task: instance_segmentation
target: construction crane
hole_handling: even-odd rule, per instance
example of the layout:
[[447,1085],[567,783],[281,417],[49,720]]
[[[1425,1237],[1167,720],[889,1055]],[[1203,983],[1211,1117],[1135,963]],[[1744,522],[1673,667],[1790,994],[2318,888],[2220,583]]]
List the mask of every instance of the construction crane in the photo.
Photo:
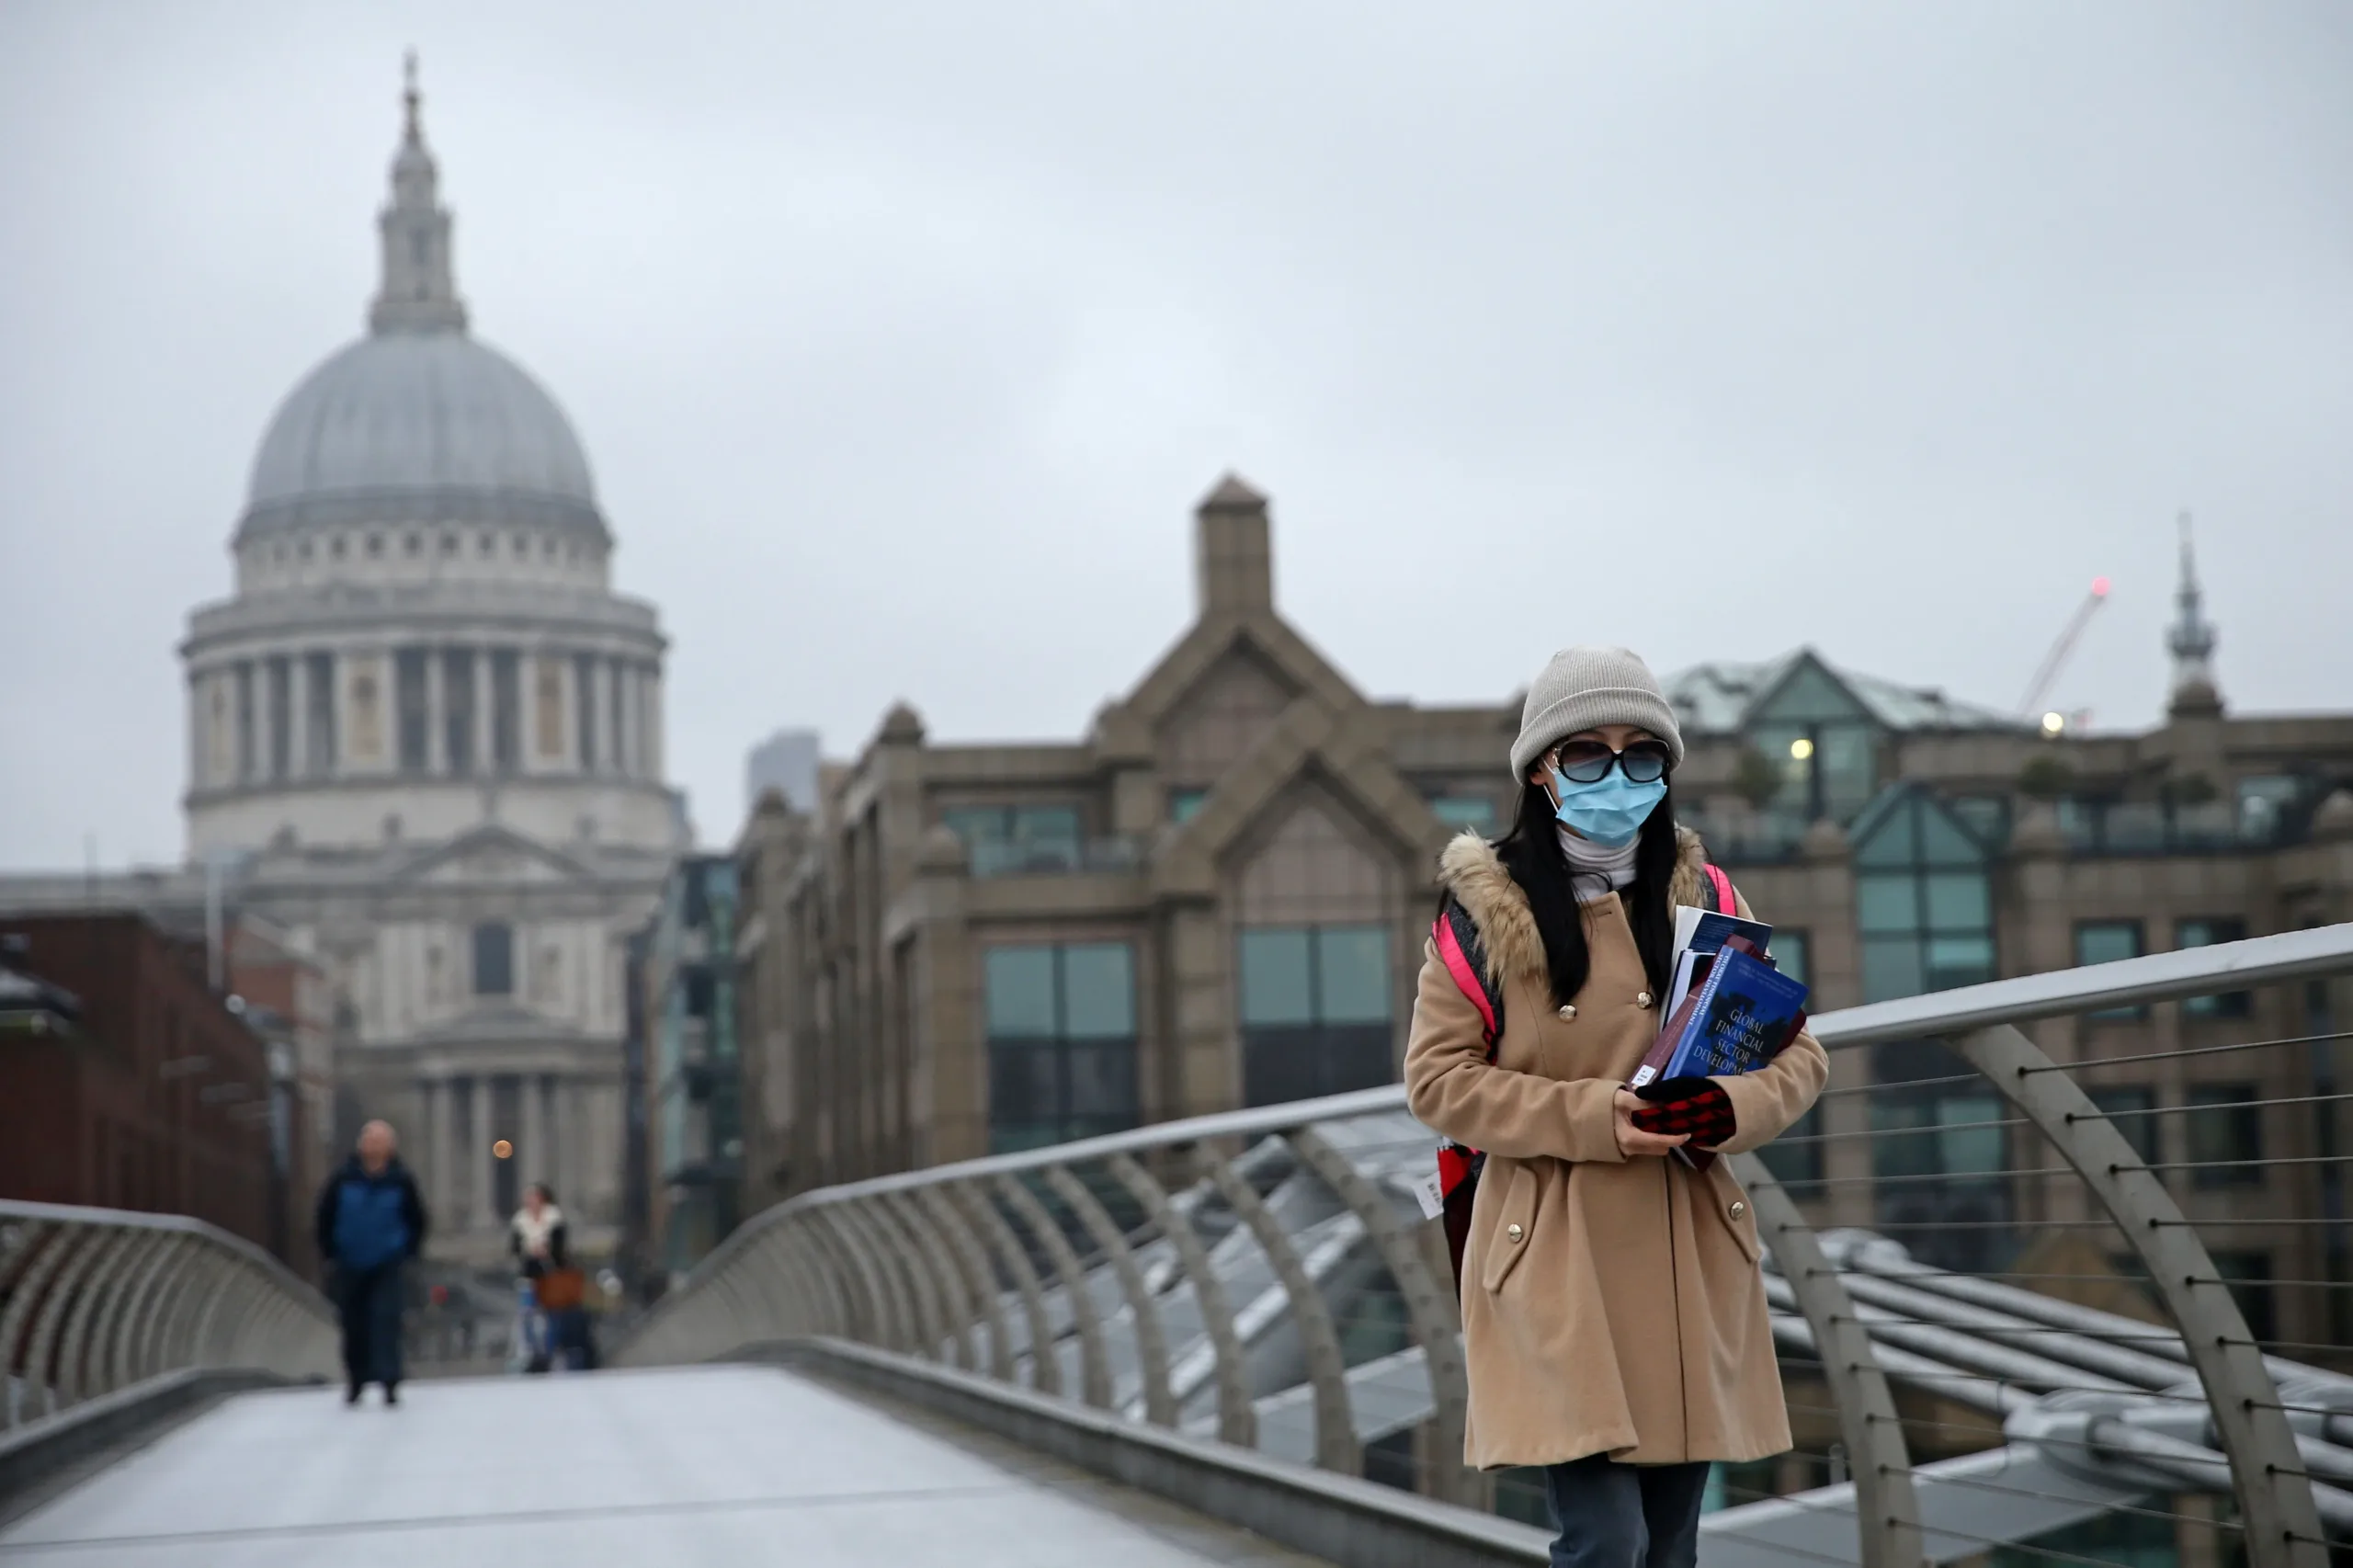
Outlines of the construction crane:
[[[2020,718],[2031,718],[2089,622],[2107,599],[2110,587],[2109,577],[2096,576],[2085,599],[2080,604],[2038,668],[2017,710]],[[2054,711],[2040,715],[2044,733],[2057,735],[2067,726],[2064,716]]]

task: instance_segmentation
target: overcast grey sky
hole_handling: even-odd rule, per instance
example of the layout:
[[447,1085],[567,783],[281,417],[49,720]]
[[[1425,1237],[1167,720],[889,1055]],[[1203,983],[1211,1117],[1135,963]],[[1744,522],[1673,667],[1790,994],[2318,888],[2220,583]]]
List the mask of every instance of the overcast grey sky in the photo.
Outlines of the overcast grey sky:
[[745,748],[779,723],[813,723],[846,756],[902,696],[948,738],[1070,736],[1146,667],[1190,613],[1189,507],[1228,466],[1273,494],[1281,605],[1369,692],[1431,700],[1500,699],[1565,642],[1626,641],[1662,668],[1813,642],[1836,662],[2007,706],[2097,573],[2117,585],[2052,700],[2137,727],[2162,705],[2176,511],[2196,512],[2225,697],[2240,709],[2353,707],[2353,5],[2309,3],[1623,6],[1223,3],[349,5],[11,0],[0,6],[0,655],[8,762],[0,770],[0,866],[57,866],[176,857],[186,750],[175,646],[190,607],[222,595],[252,449],[280,396],[362,324],[405,46],[415,45],[474,330],[539,375],[578,426],[620,544],[619,585],[658,604],[671,635],[669,756],[707,841],[734,834]]

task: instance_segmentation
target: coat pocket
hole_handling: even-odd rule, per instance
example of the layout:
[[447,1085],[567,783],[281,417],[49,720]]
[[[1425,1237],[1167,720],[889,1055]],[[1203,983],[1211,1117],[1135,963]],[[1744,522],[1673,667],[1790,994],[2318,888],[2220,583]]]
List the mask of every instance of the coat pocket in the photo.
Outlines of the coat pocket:
[[1501,1162],[1490,1155],[1482,1183],[1494,1184],[1499,1176],[1507,1177],[1501,1187],[1494,1222],[1484,1233],[1481,1261],[1481,1284],[1485,1290],[1497,1291],[1532,1244],[1540,1184],[1536,1173],[1519,1161]]
[[1706,1177],[1694,1195],[1695,1200],[1712,1210],[1747,1264],[1754,1266],[1760,1262],[1762,1250],[1754,1205],[1722,1157],[1711,1163]]

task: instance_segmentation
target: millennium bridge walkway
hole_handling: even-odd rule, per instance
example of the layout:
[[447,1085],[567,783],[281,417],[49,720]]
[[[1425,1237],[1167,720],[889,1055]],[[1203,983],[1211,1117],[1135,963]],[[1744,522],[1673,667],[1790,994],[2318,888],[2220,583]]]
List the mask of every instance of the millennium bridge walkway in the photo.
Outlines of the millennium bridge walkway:
[[[267,1256],[203,1225],[169,1218],[0,1202],[0,1566],[576,1562],[863,1564],[1542,1564],[1546,1534],[1527,1476],[1463,1470],[1464,1371],[1443,1242],[1414,1196],[1433,1145],[1394,1087],[1214,1117],[808,1193],[753,1218],[614,1346],[598,1374],[415,1381],[397,1410],[342,1403],[327,1304]],[[2353,926],[2337,926],[1983,985],[1821,1017],[1833,1082],[1815,1115],[1767,1153],[1733,1161],[1755,1212],[1798,1450],[1775,1462],[1718,1468],[1701,1532],[1707,1568],[2123,1562],[2137,1568],[2321,1568],[2353,1541],[2353,1239],[2346,1219],[2353,1056],[2330,1015],[2353,969]],[[2165,1036],[2087,1028],[2178,1002],[2201,1026]],[[2286,1002],[2258,1010],[2208,1003],[2269,988]]]

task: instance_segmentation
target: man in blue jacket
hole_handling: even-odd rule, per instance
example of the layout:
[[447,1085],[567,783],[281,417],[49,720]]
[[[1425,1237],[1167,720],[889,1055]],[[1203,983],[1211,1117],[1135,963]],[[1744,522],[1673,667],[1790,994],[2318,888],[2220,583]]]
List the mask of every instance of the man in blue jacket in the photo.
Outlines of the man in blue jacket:
[[374,1119],[362,1128],[355,1154],[322,1190],[316,1215],[317,1244],[333,1269],[332,1290],[340,1308],[344,1358],[348,1379],[347,1403],[357,1404],[368,1381],[382,1383],[387,1404],[397,1403],[397,1386],[402,1377],[403,1265],[419,1252],[426,1231],[427,1217],[413,1179],[397,1158],[395,1134],[388,1123]]

